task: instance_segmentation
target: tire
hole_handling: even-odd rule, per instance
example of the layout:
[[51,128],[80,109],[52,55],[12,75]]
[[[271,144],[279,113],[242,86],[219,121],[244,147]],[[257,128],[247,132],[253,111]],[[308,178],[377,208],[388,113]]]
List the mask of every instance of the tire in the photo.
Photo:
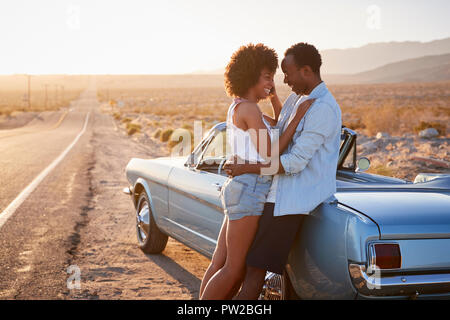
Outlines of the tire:
[[285,300],[300,300],[300,298],[297,294],[294,288],[288,275],[286,269],[283,274],[283,282],[284,286],[283,291],[284,294],[283,295]]
[[147,195],[144,190],[139,197],[138,203],[136,211],[136,229],[138,244],[139,248],[145,253],[150,254],[158,254],[162,252],[165,248],[168,240],[168,236],[161,231],[157,226],[150,207],[150,202]]

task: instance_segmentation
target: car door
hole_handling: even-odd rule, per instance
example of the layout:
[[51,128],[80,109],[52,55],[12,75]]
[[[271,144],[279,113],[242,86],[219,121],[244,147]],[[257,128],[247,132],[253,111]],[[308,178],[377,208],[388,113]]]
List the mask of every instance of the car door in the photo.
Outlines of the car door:
[[220,145],[227,145],[223,142],[226,136],[225,130],[217,130],[207,137],[209,140],[200,151],[200,155],[197,162],[183,167],[174,167],[171,172],[168,179],[169,195],[169,222],[173,225],[172,229],[176,234],[179,240],[207,255],[211,256],[215,248],[217,239],[224,216],[220,198],[221,187],[226,180],[227,176],[218,172],[220,162],[226,158],[225,151],[220,155]]

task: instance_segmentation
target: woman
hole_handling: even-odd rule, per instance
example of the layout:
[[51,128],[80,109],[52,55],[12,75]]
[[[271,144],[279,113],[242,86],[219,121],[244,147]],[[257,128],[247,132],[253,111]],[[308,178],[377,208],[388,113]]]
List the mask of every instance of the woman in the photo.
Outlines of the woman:
[[[281,154],[288,145],[300,121],[313,101],[309,99],[300,105],[294,118],[277,141],[271,141],[271,126],[275,125],[281,110],[281,104],[275,92],[274,83],[274,77],[278,64],[278,57],[274,50],[260,44],[255,45],[251,44],[241,47],[233,54],[225,72],[225,85],[228,95],[234,97],[234,101],[230,106],[227,117],[227,137],[232,149],[232,154],[247,161],[255,161],[264,162],[269,161],[272,154]],[[245,259],[257,230],[259,219],[262,213],[265,201],[271,185],[272,175],[243,174],[235,177],[229,177],[222,187],[221,198],[225,215],[212,261],[203,278],[200,290],[200,299],[231,299],[239,289],[245,274]],[[271,96],[275,118],[273,119],[262,113],[257,103]],[[278,147],[280,152],[275,152]]]

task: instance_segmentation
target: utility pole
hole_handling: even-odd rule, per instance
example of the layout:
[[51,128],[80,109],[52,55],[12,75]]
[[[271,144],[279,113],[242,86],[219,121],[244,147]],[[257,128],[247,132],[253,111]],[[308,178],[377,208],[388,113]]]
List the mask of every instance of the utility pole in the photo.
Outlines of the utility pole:
[[55,88],[55,104],[57,107],[58,103],[58,86],[56,83]]
[[28,108],[30,111],[31,107],[31,75],[27,75],[28,85]]
[[48,108],[48,84],[46,84],[44,85],[45,89],[45,106],[47,110]]

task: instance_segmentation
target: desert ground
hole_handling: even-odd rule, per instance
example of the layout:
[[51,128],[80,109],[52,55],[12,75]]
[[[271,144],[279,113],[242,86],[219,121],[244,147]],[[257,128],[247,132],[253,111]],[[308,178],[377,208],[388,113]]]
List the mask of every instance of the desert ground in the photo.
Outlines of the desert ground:
[[[71,89],[69,82],[64,85],[68,100],[49,106],[48,101],[35,110],[27,110],[22,87],[6,98],[8,91],[3,92],[2,101],[19,101],[17,106],[6,103],[0,108],[0,213],[81,133],[79,140],[61,161],[22,202],[0,228],[0,299],[197,299],[201,278],[209,262],[207,258],[171,238],[161,255],[144,255],[136,245],[134,208],[129,198],[120,191],[127,185],[124,168],[131,157],[152,158],[170,155],[170,133],[177,128],[192,130],[195,121],[202,121],[205,130],[224,119],[230,100],[225,94],[219,77],[128,77],[101,76],[78,82]],[[328,86],[342,107],[344,124],[358,132],[358,156],[366,156],[372,162],[370,172],[411,180],[420,172],[450,173],[450,151],[450,83],[424,83]],[[74,269],[80,272],[80,288],[68,289],[67,282]],[[420,138],[419,131],[434,127],[439,133],[431,138]],[[277,90],[282,100],[289,94],[289,88],[278,82]],[[267,101],[261,104],[264,111],[270,113],[270,106]],[[46,97],[42,87],[34,96]]]

